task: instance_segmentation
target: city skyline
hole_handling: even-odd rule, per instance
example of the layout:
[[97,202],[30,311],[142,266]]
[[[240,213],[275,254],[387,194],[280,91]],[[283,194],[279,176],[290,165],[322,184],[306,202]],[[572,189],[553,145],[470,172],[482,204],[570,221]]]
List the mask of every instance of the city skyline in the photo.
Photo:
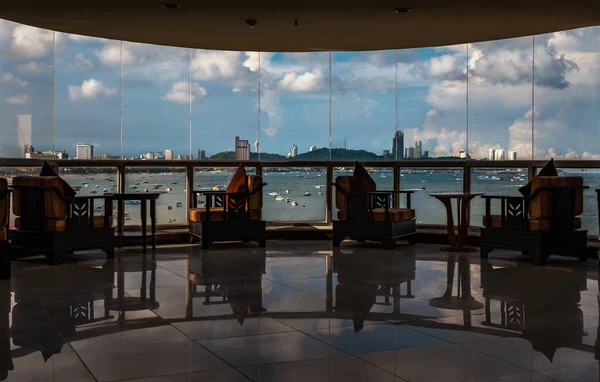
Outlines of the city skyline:
[[[0,110],[3,139],[0,143],[0,156],[19,157],[24,153],[19,143],[17,115],[32,115],[32,145],[41,151],[64,149],[73,154],[77,142],[92,143],[98,152],[127,157],[163,150],[166,145],[182,155],[193,155],[189,148],[200,147],[210,156],[222,151],[234,151],[231,138],[236,135],[260,145],[261,152],[286,155],[292,141],[303,152],[309,146],[357,149],[377,153],[392,149],[389,140],[395,130],[402,130],[406,142],[422,141],[422,151],[428,151],[431,157],[448,156],[464,150],[475,159],[486,158],[490,147],[515,151],[520,159],[570,159],[599,159],[600,117],[600,26],[529,37],[469,44],[456,46],[370,52],[332,52],[332,104],[329,103],[329,53],[270,53],[206,51],[123,42],[123,57],[120,42],[53,32],[0,20]],[[466,67],[469,71],[469,108],[466,114]],[[535,95],[530,84],[535,66]],[[537,59],[532,63],[532,45]],[[122,101],[122,130],[119,110]],[[261,92],[256,85],[260,76]],[[261,56],[260,74],[257,63]]]

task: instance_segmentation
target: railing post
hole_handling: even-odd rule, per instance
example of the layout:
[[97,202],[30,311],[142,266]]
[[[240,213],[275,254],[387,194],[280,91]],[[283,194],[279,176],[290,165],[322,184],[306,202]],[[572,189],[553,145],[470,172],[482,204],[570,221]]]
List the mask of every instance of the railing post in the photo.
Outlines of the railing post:
[[326,184],[327,182],[326,189],[326,222],[331,224],[333,213],[333,189],[332,185],[334,181],[334,167],[330,162],[326,167]]
[[[119,164],[117,167],[117,193],[124,193],[126,190],[126,168],[124,164]],[[119,220],[118,225],[119,223],[121,227],[125,227],[125,213],[120,213],[122,214],[117,214]],[[116,202],[121,206],[121,201]],[[122,207],[117,207],[120,208]]]
[[[400,191],[401,187],[401,169],[397,162],[394,164],[393,171],[393,190],[396,191]],[[393,208],[400,208],[400,194],[394,194],[393,201]]]
[[[188,211],[193,205],[193,199],[195,195],[192,191],[194,191],[194,166],[189,163],[186,167],[186,207]],[[189,214],[186,214],[186,218],[189,225]]]
[[471,191],[471,166],[465,161],[463,165],[463,192],[468,193],[472,192]]
[[535,176],[536,176],[537,168],[536,166],[530,165],[528,168],[528,181],[532,181]]
[[[263,168],[261,163],[257,164],[255,168],[256,176],[261,176],[259,177],[263,178]],[[264,183],[264,178],[263,181]]]

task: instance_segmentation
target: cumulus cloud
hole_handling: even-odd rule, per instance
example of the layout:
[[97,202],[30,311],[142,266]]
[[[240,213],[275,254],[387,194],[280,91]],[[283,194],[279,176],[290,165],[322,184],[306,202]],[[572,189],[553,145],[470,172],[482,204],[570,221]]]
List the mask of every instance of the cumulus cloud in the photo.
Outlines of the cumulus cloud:
[[4,73],[0,75],[0,82],[7,84],[10,84],[20,88],[24,88],[28,86],[29,84],[30,83],[20,78],[15,76],[11,73]]
[[85,55],[81,53],[77,53],[75,56],[74,62],[72,65],[73,68],[78,69],[94,69],[94,65],[91,60],[86,57],[85,56]]
[[25,94],[16,94],[18,95],[11,96],[6,98],[5,101],[6,103],[16,105],[23,105],[29,103],[29,96]]
[[[190,100],[190,85],[188,81],[179,81],[172,84],[171,89],[161,99],[173,102],[187,104]],[[198,98],[202,97],[206,97],[208,94],[207,90],[199,85],[198,83],[192,82],[191,91],[191,98],[192,102]]]
[[84,80],[81,86],[77,86],[71,85],[68,88],[69,98],[73,101],[88,99],[93,99],[97,97],[102,95],[108,97],[114,96],[117,94],[117,90],[114,88],[109,88],[105,86],[102,82],[95,79]]
[[[12,32],[12,36],[9,43],[8,51],[11,56],[21,58],[30,58],[35,59],[50,55],[52,53],[53,41],[53,32],[51,31],[24,25],[17,25]],[[56,36],[56,42],[60,39],[59,35]]]
[[22,74],[35,74],[37,75],[42,74],[48,70],[49,66],[42,62],[40,62],[30,61],[30,62],[22,64],[17,65],[16,68],[17,71]]
[[233,94],[234,93],[238,93],[242,91],[242,89],[235,87],[232,89]]
[[[121,61],[121,42],[117,41],[113,41],[107,40],[104,44],[101,49],[96,51],[95,53],[102,63],[106,65],[112,65],[110,66],[120,65]],[[122,61],[124,65],[132,64],[135,60],[135,57],[131,50],[124,45],[122,51]]]
[[199,80],[207,80],[230,79],[235,78],[240,72],[242,68],[242,52],[224,51],[196,50],[192,58],[192,77]]
[[266,113],[268,118],[263,120],[263,130],[268,137],[275,136],[282,124],[283,118],[283,110],[278,93],[276,91],[267,89],[261,94],[261,112]]
[[72,34],[68,34],[68,39],[75,42],[79,42],[96,41],[107,41],[103,38],[101,38]]
[[321,90],[325,84],[325,76],[322,70],[317,68],[311,72],[307,72],[300,74],[293,72],[285,73],[279,83],[279,88],[293,92],[309,92]]

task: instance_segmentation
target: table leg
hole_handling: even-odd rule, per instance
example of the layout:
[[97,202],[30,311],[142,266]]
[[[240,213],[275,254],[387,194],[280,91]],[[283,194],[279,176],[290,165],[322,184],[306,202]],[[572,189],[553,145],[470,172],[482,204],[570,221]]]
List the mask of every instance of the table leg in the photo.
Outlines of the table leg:
[[440,198],[439,200],[443,203],[446,209],[447,215],[447,231],[448,241],[451,247],[456,247],[456,235],[454,229],[454,223],[452,211],[451,198]]
[[150,214],[151,224],[152,244],[152,250],[156,250],[156,201],[157,200],[153,199],[150,202]]
[[146,242],[146,238],[147,212],[147,204],[145,199],[141,200],[141,223],[143,247],[143,253],[146,253],[147,247]]
[[470,219],[469,218],[469,208],[470,202],[474,197],[465,197],[462,202],[461,209],[456,213],[461,215],[460,220],[460,224],[458,228],[459,233],[458,234],[457,247],[462,251],[467,252],[471,252],[477,250],[474,248],[466,246],[468,237],[468,231]]

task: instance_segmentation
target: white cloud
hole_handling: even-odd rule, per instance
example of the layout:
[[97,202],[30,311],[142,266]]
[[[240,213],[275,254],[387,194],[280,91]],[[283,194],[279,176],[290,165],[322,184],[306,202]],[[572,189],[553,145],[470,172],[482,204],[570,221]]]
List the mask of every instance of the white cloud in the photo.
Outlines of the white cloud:
[[77,42],[96,41],[106,41],[104,38],[100,38],[88,36],[72,34],[68,34],[68,39],[72,41]]
[[17,87],[24,88],[28,86],[29,84],[30,83],[20,78],[15,76],[11,73],[4,73],[0,75],[0,82],[4,83],[11,84]]
[[72,67],[78,69],[94,69],[94,65],[91,60],[86,57],[85,56],[85,55],[81,53],[77,53],[75,56],[75,59],[73,64]]
[[242,89],[236,87],[232,89],[233,94],[234,93],[238,93],[242,91]]
[[93,99],[98,96],[103,95],[107,97],[113,96],[117,94],[117,90],[114,88],[109,88],[105,86],[102,82],[94,79],[84,80],[81,86],[69,85],[68,90],[69,96],[71,100],[76,101],[86,99]]
[[24,74],[34,74],[38,75],[43,73],[47,71],[49,68],[49,66],[42,62],[39,62],[31,61],[29,62],[24,64],[20,64],[16,66],[16,69],[19,73]]
[[[108,65],[120,65],[121,61],[121,42],[117,41],[106,41],[101,49],[96,51],[96,56],[100,59],[103,64]],[[126,65],[134,63],[135,57],[131,50],[124,45],[122,51],[122,59],[123,65]]]
[[465,66],[459,61],[458,57],[453,55],[443,55],[436,57],[432,57],[429,64],[429,75],[436,77],[446,77],[451,74],[458,72],[460,73]]
[[232,79],[236,77],[242,68],[241,60],[242,56],[242,52],[220,51],[197,50],[192,58],[192,74],[195,79],[201,80]]
[[[186,104],[189,103],[190,95],[190,87],[188,81],[179,81],[172,84],[171,88],[168,93],[163,96],[162,99],[167,101]],[[191,96],[192,102],[196,99],[200,97],[205,97],[209,94],[206,89],[202,87],[197,83],[192,82],[191,92]]]
[[[17,25],[13,30],[8,49],[10,55],[21,58],[31,58],[35,59],[50,55],[52,53],[53,43],[53,32],[51,31],[24,25]],[[56,42],[60,41],[60,36],[56,35]]]
[[28,103],[29,101],[29,96],[25,94],[16,94],[18,95],[11,96],[6,98],[5,101],[6,103],[16,105],[23,105]]
[[285,73],[279,82],[279,86],[281,89],[288,90],[292,92],[309,92],[321,90],[324,85],[325,76],[322,70],[317,68],[311,72],[307,72],[300,74],[293,72]]
[[267,89],[261,94],[261,113],[265,112],[269,118],[263,120],[263,130],[267,136],[271,137],[277,134],[283,122],[283,110],[278,93],[276,91]]

